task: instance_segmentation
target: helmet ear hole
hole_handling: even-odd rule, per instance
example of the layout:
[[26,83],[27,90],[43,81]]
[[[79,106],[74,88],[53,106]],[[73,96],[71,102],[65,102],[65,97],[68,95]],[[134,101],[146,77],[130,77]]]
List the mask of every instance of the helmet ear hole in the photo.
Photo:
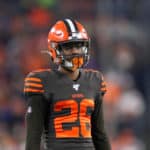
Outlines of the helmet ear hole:
[[50,47],[54,49],[56,49],[58,46],[59,45],[55,42],[50,42]]
[[57,51],[62,52],[62,48],[60,44],[58,44],[57,49]]

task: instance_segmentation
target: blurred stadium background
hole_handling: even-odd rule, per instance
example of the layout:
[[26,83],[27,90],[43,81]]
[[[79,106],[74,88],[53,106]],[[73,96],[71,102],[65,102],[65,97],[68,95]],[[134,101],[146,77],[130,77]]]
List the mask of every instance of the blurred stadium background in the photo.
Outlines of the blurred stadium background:
[[25,136],[25,125],[24,118],[26,107],[26,102],[23,95],[23,87],[24,77],[31,71],[35,69],[49,67],[49,61],[46,56],[42,56],[40,51],[47,49],[47,35],[51,26],[57,20],[65,18],[72,18],[76,19],[85,25],[91,37],[92,45],[92,53],[91,60],[88,66],[100,70],[104,73],[107,83],[108,91],[105,96],[104,105],[106,127],[110,140],[111,140],[112,150],[150,150],[150,91],[149,93],[150,85],[150,44],[149,40],[150,28],[150,0],[81,0],[77,1],[73,0],[0,0],[0,150],[24,150]]

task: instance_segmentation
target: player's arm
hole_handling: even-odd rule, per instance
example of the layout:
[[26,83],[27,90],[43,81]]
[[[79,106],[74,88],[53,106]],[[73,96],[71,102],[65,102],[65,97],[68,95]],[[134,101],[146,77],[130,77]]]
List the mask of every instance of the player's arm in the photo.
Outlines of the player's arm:
[[44,93],[42,82],[41,84],[41,79],[33,75],[31,76],[30,74],[25,80],[25,86],[24,90],[26,99],[28,104],[27,105],[26,122],[26,137],[25,150],[40,150],[40,146],[42,133],[43,131],[44,121],[46,117],[47,103],[45,99],[44,100],[43,91]]
[[96,150],[110,150],[111,148],[110,149],[110,144],[107,136],[106,133],[104,126],[103,108],[103,103],[102,99],[105,92],[106,92],[106,88],[104,84],[104,82],[102,82],[101,85],[99,93],[96,97],[95,101],[96,103],[95,105],[95,109],[92,115],[91,124],[92,122],[92,134],[93,142],[95,146]]

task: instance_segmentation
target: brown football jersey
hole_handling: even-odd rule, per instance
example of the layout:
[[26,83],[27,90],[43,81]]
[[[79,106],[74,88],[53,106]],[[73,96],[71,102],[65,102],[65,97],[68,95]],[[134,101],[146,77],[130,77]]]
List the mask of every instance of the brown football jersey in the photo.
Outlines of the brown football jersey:
[[[39,136],[39,141],[42,134],[44,139],[45,147],[48,150],[86,150],[100,150],[99,147],[98,140],[103,136],[104,140],[102,138],[101,142],[105,140],[105,135],[103,127],[103,119],[101,114],[101,99],[102,95],[106,92],[106,85],[103,79],[102,74],[98,71],[82,69],[80,72],[80,77],[75,81],[71,80],[68,76],[58,71],[46,70],[36,71],[32,72],[26,77],[24,90],[26,98],[29,99],[28,108],[26,116],[27,123],[29,127],[27,127],[27,134],[29,134],[27,137],[28,144],[27,142],[26,150],[29,148],[30,139],[32,140],[32,137],[36,139],[36,136]],[[39,117],[39,124],[36,120],[36,115]],[[42,131],[37,134],[36,130]],[[38,135],[33,136],[34,133]],[[103,135],[97,135],[98,133]]]

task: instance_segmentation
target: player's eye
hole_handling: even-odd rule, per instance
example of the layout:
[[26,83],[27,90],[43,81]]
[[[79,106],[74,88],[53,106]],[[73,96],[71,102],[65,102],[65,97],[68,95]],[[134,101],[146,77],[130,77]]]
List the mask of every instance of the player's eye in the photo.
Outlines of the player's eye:
[[77,48],[78,49],[83,47],[84,46],[85,46],[84,42],[71,42],[67,43],[61,44],[61,49],[68,50],[75,48]]

